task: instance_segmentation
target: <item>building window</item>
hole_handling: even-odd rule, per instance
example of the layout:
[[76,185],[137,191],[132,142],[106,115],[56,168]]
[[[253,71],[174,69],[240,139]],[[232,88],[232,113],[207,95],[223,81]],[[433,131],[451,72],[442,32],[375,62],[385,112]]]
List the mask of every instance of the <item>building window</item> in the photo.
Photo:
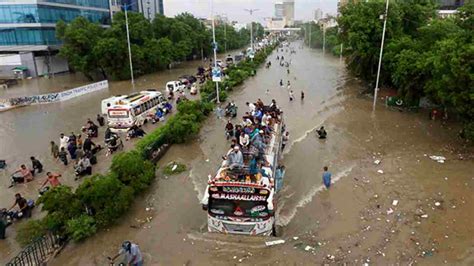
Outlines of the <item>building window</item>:
[[45,2],[57,3],[62,4],[74,5],[88,7],[93,7],[100,8],[109,9],[109,0],[46,0]]
[[10,28],[6,29],[4,28],[0,28],[0,45],[4,46],[11,45],[55,45],[60,44],[60,41],[55,38],[55,28]]
[[55,7],[40,5],[12,5],[8,6],[0,6],[0,23],[8,24],[25,23],[57,23],[57,21],[62,20],[66,22],[71,22],[75,17],[82,16],[95,23],[110,24],[110,15],[108,11],[100,11],[79,9],[71,8]]

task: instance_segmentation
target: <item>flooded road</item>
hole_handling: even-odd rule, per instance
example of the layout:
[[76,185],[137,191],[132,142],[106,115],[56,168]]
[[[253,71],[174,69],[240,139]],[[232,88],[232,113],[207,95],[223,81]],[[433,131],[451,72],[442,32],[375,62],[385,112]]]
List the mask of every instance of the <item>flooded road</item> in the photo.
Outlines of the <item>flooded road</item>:
[[[133,210],[115,226],[99,233],[82,244],[70,244],[50,265],[106,265],[106,257],[114,254],[124,239],[139,243],[147,265],[219,265],[226,264],[267,265],[271,264],[300,265],[331,263],[338,264],[407,264],[438,265],[443,264],[470,265],[474,264],[474,213],[472,208],[474,184],[472,150],[464,149],[453,136],[456,131],[435,121],[428,121],[425,114],[405,113],[389,110],[380,104],[375,115],[371,116],[371,100],[359,94],[363,86],[348,74],[339,59],[305,48],[292,55],[291,74],[275,63],[276,52],[271,57],[273,65],[270,69],[260,69],[255,77],[246,81],[243,87],[233,92],[230,97],[239,107],[239,115],[246,111],[245,102],[261,98],[267,103],[274,98],[284,112],[290,140],[282,161],[286,168],[285,185],[278,199],[277,221],[284,226],[283,238],[287,243],[278,246],[265,247],[264,241],[269,238],[232,236],[206,233],[206,213],[202,211],[199,202],[206,186],[207,174],[213,174],[230,143],[225,140],[224,131],[225,121],[212,117],[206,121],[198,139],[184,145],[174,145],[159,162],[160,168],[172,160],[187,164],[189,171],[176,176],[165,177],[159,169],[158,178],[148,192],[138,198]],[[328,191],[322,188],[321,180],[322,168],[326,164],[333,175],[334,184]],[[290,103],[287,89],[278,86],[279,79],[289,80],[297,99]],[[315,135],[314,129],[325,125],[329,138],[321,142]],[[429,155],[441,155],[447,158],[444,164],[429,159]],[[301,102],[299,96],[302,89],[306,98]],[[381,160],[380,164],[374,164],[374,160]]]

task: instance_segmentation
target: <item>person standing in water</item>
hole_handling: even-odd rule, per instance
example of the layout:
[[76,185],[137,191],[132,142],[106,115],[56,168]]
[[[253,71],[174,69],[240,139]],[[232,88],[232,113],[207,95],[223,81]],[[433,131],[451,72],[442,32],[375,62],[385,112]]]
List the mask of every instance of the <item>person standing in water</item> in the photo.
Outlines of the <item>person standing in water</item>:
[[328,168],[329,167],[325,166],[323,168],[324,171],[322,175],[322,179],[324,186],[325,184],[326,189],[329,189],[331,185],[331,176],[332,176],[330,172],[329,173]]
[[293,101],[294,97],[293,91],[291,90],[290,89],[289,96],[289,100],[292,101]]

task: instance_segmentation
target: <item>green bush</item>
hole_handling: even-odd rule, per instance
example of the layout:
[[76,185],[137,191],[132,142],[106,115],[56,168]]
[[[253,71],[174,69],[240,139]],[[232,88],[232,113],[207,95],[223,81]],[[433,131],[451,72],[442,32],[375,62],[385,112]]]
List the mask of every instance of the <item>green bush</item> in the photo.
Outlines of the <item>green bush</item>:
[[70,187],[66,186],[59,186],[54,188],[53,188],[46,193],[40,198],[39,197],[38,203],[43,204],[41,209],[47,211],[50,213],[54,213],[56,212],[67,218],[73,217],[80,214],[83,209],[81,203]]
[[25,246],[30,243],[34,240],[46,234],[47,232],[46,226],[43,220],[29,220],[25,222],[20,224],[19,225],[16,237],[17,242],[22,246]]
[[72,219],[67,221],[67,231],[73,240],[77,242],[82,240],[96,233],[97,229],[96,227],[94,218],[91,217],[87,215],[82,215],[77,218]]
[[133,188],[126,186],[113,174],[110,174],[105,176],[100,175],[96,175],[86,180],[77,188],[76,193],[78,197],[92,212],[98,226],[103,227],[107,225],[115,223],[120,216],[128,210],[132,202],[134,193]]
[[150,185],[155,176],[155,168],[153,164],[149,161],[143,160],[142,155],[136,150],[132,150],[132,151],[120,153],[113,157],[112,161],[111,170],[124,185],[129,186],[133,188],[135,194],[139,193]]

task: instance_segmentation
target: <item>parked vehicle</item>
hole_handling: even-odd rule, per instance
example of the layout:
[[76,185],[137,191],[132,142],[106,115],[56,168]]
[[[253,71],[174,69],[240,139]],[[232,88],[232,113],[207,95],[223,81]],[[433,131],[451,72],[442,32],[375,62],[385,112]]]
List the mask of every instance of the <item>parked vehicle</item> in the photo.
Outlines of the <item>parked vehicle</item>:
[[156,112],[156,108],[160,107],[163,108],[166,100],[162,93],[157,91],[140,91],[142,92],[132,94],[116,102],[107,109],[107,118],[108,126],[112,132],[125,132],[134,125],[141,125],[145,123],[148,117]]
[[179,77],[180,81],[185,80],[187,83],[192,84],[196,82],[197,80],[198,79],[194,76],[190,75],[183,75]]
[[166,90],[169,94],[170,91],[174,92],[178,92],[183,90],[185,89],[185,85],[180,81],[169,81],[166,85]]
[[226,60],[225,60],[227,65],[230,65],[234,63],[234,58],[230,55],[229,54],[226,58]]

